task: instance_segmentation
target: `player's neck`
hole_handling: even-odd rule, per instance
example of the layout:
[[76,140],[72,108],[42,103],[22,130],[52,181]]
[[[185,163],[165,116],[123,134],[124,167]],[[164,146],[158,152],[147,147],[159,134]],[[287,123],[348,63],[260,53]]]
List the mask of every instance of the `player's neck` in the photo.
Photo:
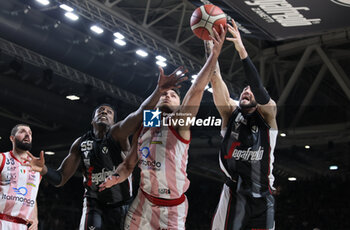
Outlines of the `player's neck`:
[[27,151],[25,150],[19,149],[15,147],[16,148],[13,148],[12,152],[15,157],[22,162],[24,161],[20,158],[22,157],[26,157],[27,155]]
[[252,114],[256,109],[256,107],[252,107],[248,108],[241,108],[243,114],[247,114],[245,115]]
[[94,127],[93,132],[95,137],[99,139],[103,139],[106,134],[108,130],[108,128],[100,126],[99,126],[95,128]]

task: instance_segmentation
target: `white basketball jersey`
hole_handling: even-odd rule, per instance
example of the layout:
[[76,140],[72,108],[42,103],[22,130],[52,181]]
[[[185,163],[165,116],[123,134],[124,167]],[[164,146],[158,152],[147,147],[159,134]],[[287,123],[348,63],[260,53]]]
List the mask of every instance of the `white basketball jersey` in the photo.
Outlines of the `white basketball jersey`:
[[141,170],[140,188],[145,192],[155,197],[167,199],[175,199],[180,197],[188,188],[190,183],[187,177],[188,150],[190,141],[182,138],[172,126],[163,126],[161,127],[143,128],[138,139],[139,161],[139,166]]
[[35,172],[30,170],[30,167],[23,165],[13,154],[11,150],[10,152],[2,153],[3,159],[0,163],[0,171],[1,175],[0,186],[0,213],[12,216],[21,218],[27,220],[30,216],[34,208],[41,178],[40,172]]

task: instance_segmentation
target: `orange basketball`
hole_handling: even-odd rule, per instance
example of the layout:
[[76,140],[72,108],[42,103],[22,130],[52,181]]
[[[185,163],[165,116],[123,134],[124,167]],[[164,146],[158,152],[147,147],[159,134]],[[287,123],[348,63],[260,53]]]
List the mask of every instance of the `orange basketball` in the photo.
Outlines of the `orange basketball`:
[[218,7],[214,5],[210,4],[206,4],[199,7],[194,11],[191,17],[190,23],[191,27],[192,30],[197,37],[203,40],[210,40],[210,39],[209,35],[214,36],[212,28],[214,27],[219,34],[220,34],[221,31],[220,26],[221,23],[225,28],[227,22],[226,18],[226,14]]

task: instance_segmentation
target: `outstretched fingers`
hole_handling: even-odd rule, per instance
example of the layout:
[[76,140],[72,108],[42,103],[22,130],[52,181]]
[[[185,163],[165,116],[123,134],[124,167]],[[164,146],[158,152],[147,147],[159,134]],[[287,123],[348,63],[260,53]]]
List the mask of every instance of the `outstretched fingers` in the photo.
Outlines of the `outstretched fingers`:
[[173,71],[174,72],[169,75],[171,76],[180,75],[181,77],[181,74],[177,74],[178,71],[181,71],[181,73],[184,71],[182,71],[184,67],[182,66],[179,67]]
[[160,75],[160,76],[164,76],[164,71],[162,67],[160,66],[158,66],[159,71]]
[[29,157],[33,159],[35,158],[37,157],[35,157],[28,151],[26,152]]
[[231,19],[232,24],[236,31],[238,31],[238,27],[237,24],[236,24],[234,19]]

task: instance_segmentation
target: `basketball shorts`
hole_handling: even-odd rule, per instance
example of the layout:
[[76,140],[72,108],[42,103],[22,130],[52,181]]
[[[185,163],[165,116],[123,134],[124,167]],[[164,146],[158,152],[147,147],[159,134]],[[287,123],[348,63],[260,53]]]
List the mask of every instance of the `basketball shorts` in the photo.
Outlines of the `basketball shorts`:
[[0,230],[26,230],[29,228],[26,225],[22,224],[15,223],[6,221],[4,220],[0,220]]
[[213,218],[211,230],[274,230],[274,198],[271,194],[261,197],[256,198],[248,195],[243,195],[231,190],[225,183],[224,185],[221,194],[219,203]]
[[122,230],[124,227],[124,222],[129,206],[128,204],[122,205],[107,205],[99,203],[96,199],[90,198],[85,197],[84,199],[83,210],[79,230],[88,230],[92,229],[97,230]]
[[130,207],[125,221],[125,230],[148,230],[152,229],[159,230],[184,230],[188,208],[188,202],[186,197],[184,197],[183,202],[179,204],[172,206],[163,206],[157,205],[151,202],[139,188],[138,193],[136,197]]

